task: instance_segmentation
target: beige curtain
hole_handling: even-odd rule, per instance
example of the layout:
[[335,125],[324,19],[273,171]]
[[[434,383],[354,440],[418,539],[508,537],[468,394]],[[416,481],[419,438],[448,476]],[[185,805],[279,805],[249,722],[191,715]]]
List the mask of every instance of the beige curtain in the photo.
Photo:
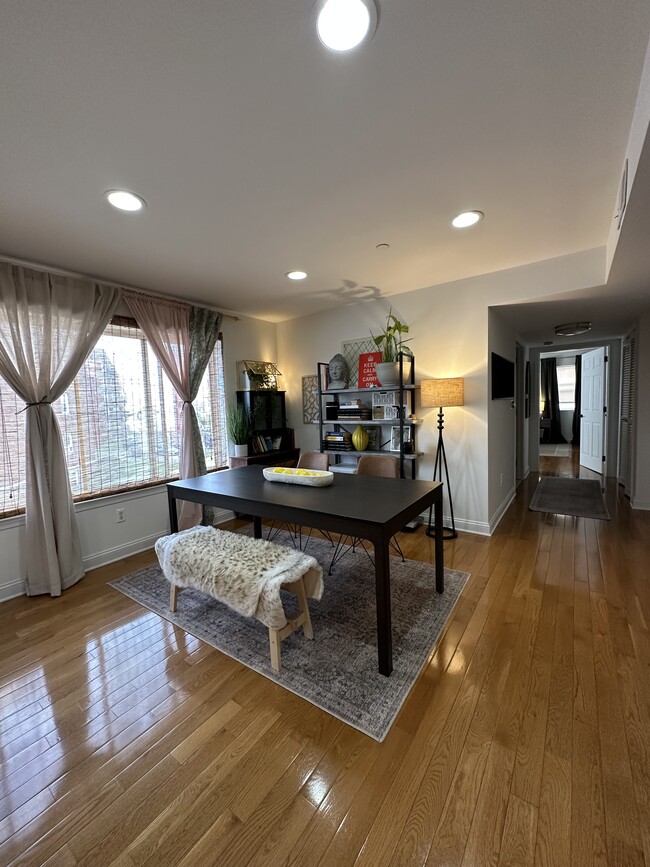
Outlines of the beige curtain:
[[[190,386],[190,306],[147,297],[127,290],[124,297],[134,317],[151,345],[152,349],[177,393],[183,400],[179,473],[181,479],[192,478],[201,474],[197,464],[192,441],[192,416]],[[202,522],[202,508],[200,504],[180,501],[178,520],[179,529],[186,529]]]
[[61,433],[52,405],[70,385],[108,323],[120,299],[121,290],[84,279],[64,277],[0,262],[0,374],[25,402],[27,467],[26,520],[26,591],[29,596],[46,593],[56,596],[84,576],[80,544]]

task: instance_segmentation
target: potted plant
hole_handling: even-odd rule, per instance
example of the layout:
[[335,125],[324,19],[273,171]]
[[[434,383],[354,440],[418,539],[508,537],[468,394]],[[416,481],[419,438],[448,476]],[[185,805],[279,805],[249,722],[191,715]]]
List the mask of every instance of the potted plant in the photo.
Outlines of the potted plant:
[[382,351],[382,362],[375,364],[377,378],[382,386],[396,386],[399,381],[399,354],[412,355],[411,350],[405,345],[411,338],[404,340],[401,336],[409,332],[409,326],[398,320],[392,313],[392,308],[387,316],[385,329],[378,335],[374,335],[371,330],[371,335],[377,348]]
[[250,419],[248,413],[242,404],[238,403],[227,406],[227,423],[228,435],[234,446],[234,457],[244,457],[248,455],[248,441],[251,429]]

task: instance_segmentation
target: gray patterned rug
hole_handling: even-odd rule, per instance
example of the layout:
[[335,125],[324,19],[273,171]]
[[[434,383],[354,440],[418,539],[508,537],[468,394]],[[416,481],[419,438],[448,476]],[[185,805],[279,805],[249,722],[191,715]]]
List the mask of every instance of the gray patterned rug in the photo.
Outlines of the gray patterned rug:
[[604,499],[599,481],[593,480],[548,476],[541,478],[530,501],[529,510],[564,515],[605,520],[611,520]]
[[[379,674],[377,669],[374,568],[363,550],[347,554],[325,580],[325,590],[321,601],[309,600],[315,640],[307,641],[299,630],[282,642],[282,668],[278,674],[270,667],[268,631],[259,621],[242,617],[215,600],[191,589],[179,593],[177,614],[169,612],[169,586],[157,564],[111,582],[116,589],[195,636],[380,742],[384,739],[421,670],[429,658],[469,577],[468,573],[445,569],[445,594],[435,592],[435,571],[431,564],[391,557],[391,589],[393,633],[393,672],[389,678]],[[307,551],[327,568],[333,551],[328,542],[311,538]],[[282,592],[286,611],[294,612],[294,595]],[[289,544],[289,535],[282,532],[275,541]]]

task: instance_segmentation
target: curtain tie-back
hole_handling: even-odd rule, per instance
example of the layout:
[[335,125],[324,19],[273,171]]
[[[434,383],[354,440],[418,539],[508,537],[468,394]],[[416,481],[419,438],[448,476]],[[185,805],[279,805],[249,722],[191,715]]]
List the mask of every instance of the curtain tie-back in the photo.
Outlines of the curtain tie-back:
[[51,405],[53,401],[46,400],[44,399],[37,402],[26,403],[23,409],[18,411],[16,414],[19,414],[23,412],[28,408],[34,406],[47,405]]

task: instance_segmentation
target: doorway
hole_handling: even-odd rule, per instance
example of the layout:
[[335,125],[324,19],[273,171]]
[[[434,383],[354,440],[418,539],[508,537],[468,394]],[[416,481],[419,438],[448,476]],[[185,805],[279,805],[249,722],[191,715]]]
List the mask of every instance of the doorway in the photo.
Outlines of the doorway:
[[605,472],[607,413],[606,403],[607,385],[607,347],[602,346],[594,348],[572,348],[540,353],[539,412],[539,438],[538,442],[540,469],[558,475],[561,461],[563,475],[579,476],[582,468],[601,474]]

